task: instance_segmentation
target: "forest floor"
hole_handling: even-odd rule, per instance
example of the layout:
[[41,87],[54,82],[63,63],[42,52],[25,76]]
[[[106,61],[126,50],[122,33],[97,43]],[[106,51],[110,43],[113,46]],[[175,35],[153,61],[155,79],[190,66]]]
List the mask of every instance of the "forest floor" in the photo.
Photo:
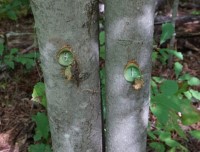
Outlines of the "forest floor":
[[[36,66],[30,70],[25,70],[22,65],[16,64],[15,70],[7,69],[0,69],[0,152],[27,152],[28,145],[34,143],[33,139],[35,124],[31,119],[32,115],[45,110],[41,105],[33,102],[32,100],[32,93],[34,85],[38,82],[43,81],[42,73],[39,64],[40,64],[38,60]],[[188,4],[187,6],[181,5],[179,11],[179,16],[176,25],[176,30],[177,34],[176,41],[177,50],[182,52],[184,56],[184,60],[180,61],[183,65],[183,72],[189,73],[194,76],[200,78],[200,15],[191,15],[191,12],[195,9]],[[7,42],[8,49],[13,48],[18,48],[21,53],[26,53],[38,50],[38,47],[30,47],[34,43],[34,39],[32,33],[34,33],[34,25],[33,18],[32,15],[20,18],[17,22],[6,20],[0,22],[0,34],[4,36],[7,35]],[[174,70],[157,62],[153,64],[152,76],[160,76],[171,79],[175,78]],[[155,21],[155,42],[161,33],[161,23],[165,22],[169,18],[170,14],[169,11],[162,11]],[[198,141],[193,138],[189,138],[187,142],[187,148],[192,152],[200,152],[200,141]],[[200,130],[200,122],[190,126],[185,130]],[[200,112],[200,102],[195,102],[194,105]],[[13,32],[18,33],[25,33],[26,36],[18,35],[11,36]],[[200,91],[200,87],[195,87],[196,90]],[[199,5],[195,10],[200,9]],[[150,121],[154,121],[152,118]]]

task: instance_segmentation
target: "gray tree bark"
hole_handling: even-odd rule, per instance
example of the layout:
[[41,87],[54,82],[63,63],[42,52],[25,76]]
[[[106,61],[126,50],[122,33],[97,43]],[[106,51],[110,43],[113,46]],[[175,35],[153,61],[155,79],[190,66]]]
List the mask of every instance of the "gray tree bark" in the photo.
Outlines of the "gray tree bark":
[[[53,147],[54,152],[102,152],[101,107],[100,98],[99,75],[98,32],[98,0],[48,0],[43,1],[39,0],[32,0],[31,4],[35,20],[35,26],[36,28],[41,56],[41,64],[44,76],[48,104],[47,106],[51,132]],[[56,58],[57,53],[64,45],[70,46],[73,54],[77,63],[80,74],[78,74],[78,79],[81,79],[78,86],[76,81],[72,80],[67,80],[62,72],[63,68],[58,62]]]
[[[106,89],[107,114],[106,119],[106,152],[146,152],[146,132],[148,121],[150,90],[151,66],[151,57],[153,34],[154,8],[154,0],[107,0],[105,13],[106,15]],[[134,89],[131,83],[127,82],[124,77],[124,70],[127,62],[133,60],[137,62],[143,76],[144,86],[140,89]]]

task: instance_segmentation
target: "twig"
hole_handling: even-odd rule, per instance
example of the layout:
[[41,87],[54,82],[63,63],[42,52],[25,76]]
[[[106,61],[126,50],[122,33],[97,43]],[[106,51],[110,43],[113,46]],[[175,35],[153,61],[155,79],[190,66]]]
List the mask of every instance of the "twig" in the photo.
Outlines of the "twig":
[[187,32],[182,33],[178,32],[180,33],[176,33],[176,38],[186,38],[190,37],[188,38],[193,37],[199,37],[200,36],[200,32],[194,33],[185,33]]
[[[200,21],[200,16],[194,15],[187,15],[185,16],[176,17],[175,20],[175,21],[179,23],[185,22]],[[154,25],[160,25],[164,23],[172,21],[172,17],[168,16],[156,16],[155,19]]]
[[[178,9],[179,0],[174,0],[173,6],[172,17],[172,21],[171,21],[174,27],[175,30],[175,24],[177,15]],[[175,31],[170,41],[169,48],[172,49],[174,48],[174,45],[176,33]],[[173,57],[174,56],[170,55],[168,61],[168,67],[171,68],[172,66]]]

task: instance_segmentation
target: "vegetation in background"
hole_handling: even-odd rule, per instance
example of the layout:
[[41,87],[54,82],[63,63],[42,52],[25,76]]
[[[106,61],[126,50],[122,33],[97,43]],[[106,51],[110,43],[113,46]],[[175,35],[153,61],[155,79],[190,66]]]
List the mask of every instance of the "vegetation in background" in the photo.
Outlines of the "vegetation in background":
[[[46,114],[47,113],[42,113],[38,112],[37,114],[32,116],[32,120],[36,123],[35,134],[33,138],[34,138],[34,144],[30,145],[28,149],[29,152],[52,152],[50,141],[50,130],[49,125],[48,118]],[[38,82],[34,87],[32,95],[32,100],[41,104],[46,108],[47,105],[45,104],[47,103],[46,98],[45,91],[45,87],[44,83],[40,82]]]
[[[183,126],[191,125],[200,121],[200,112],[195,109],[192,104],[192,101],[200,101],[200,92],[196,91],[191,87],[200,85],[200,80],[196,77],[194,77],[187,73],[182,73],[183,65],[179,61],[184,59],[182,53],[176,50],[172,50],[167,48],[159,48],[157,51],[153,52],[153,61],[159,60],[162,65],[165,65],[168,59],[171,54],[177,58],[174,64],[174,71],[176,79],[172,80],[169,80],[165,78],[156,76],[152,77],[151,86],[152,87],[151,94],[151,100],[150,109],[152,113],[156,118],[156,124],[150,124],[149,128],[148,135],[150,139],[149,146],[159,152],[163,152],[167,151],[174,152],[178,150],[187,152],[188,150],[187,148],[177,141],[179,140],[173,138],[172,134],[177,134],[178,137],[183,139],[187,141],[187,136],[182,127]],[[175,30],[171,23],[166,23],[162,25],[162,32],[160,40],[160,44],[165,43],[169,39],[171,39],[173,34]],[[200,132],[196,130],[189,132],[193,137],[199,139]]]
[[30,10],[29,1],[30,0],[1,0],[0,3],[0,19],[4,18],[8,18],[12,20],[17,20],[19,16],[27,15],[29,10]]
[[35,52],[28,53],[24,54],[19,54],[21,53],[17,50],[19,49],[14,48],[10,50],[6,50],[6,49],[3,44],[0,44],[0,65],[5,65],[9,68],[14,69],[16,65],[16,63],[18,63],[24,65],[27,70],[28,70],[35,66],[36,62],[36,60],[39,56],[39,53]]

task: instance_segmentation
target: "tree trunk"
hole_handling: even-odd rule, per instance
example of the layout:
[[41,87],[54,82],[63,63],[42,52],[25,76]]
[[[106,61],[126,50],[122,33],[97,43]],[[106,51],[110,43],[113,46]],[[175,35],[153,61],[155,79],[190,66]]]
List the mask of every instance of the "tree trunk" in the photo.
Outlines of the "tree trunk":
[[[39,47],[41,55],[41,64],[44,76],[48,104],[47,106],[51,132],[53,147],[54,152],[102,152],[101,108],[100,98],[99,75],[98,32],[98,0],[81,0],[77,1],[73,0],[61,0],[57,1],[53,0],[47,0],[43,1],[39,0],[32,0],[31,4],[35,20],[35,25],[39,43]],[[62,47],[72,53],[74,58],[73,63],[69,66],[72,77],[70,78],[64,67],[58,63],[58,55]]]
[[[106,152],[146,152],[146,132],[148,121],[150,90],[151,66],[151,56],[153,36],[154,5],[154,0],[106,0],[106,12],[105,10],[106,17],[106,95],[107,108],[106,137]],[[125,67],[129,61],[134,62],[135,67],[139,66],[139,70],[142,75],[138,82],[127,82],[124,76]]]

